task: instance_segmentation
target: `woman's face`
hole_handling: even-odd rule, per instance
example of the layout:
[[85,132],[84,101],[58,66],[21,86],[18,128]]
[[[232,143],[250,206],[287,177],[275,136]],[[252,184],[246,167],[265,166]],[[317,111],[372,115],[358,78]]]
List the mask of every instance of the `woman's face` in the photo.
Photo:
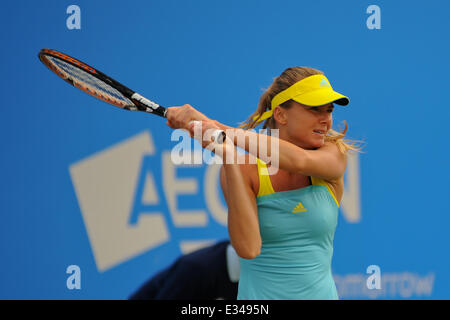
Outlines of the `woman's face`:
[[306,106],[294,101],[292,107],[286,110],[286,123],[280,127],[280,135],[285,135],[285,139],[305,149],[314,149],[322,147],[325,142],[325,136],[332,125],[332,114],[334,107],[332,103],[326,105],[315,107]]

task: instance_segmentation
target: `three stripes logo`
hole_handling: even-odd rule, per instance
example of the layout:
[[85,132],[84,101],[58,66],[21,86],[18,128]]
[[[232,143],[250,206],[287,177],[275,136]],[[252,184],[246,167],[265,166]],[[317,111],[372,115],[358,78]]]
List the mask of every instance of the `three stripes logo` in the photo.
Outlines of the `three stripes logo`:
[[306,212],[307,210],[300,201],[294,209],[293,209],[292,213],[297,213]]
[[320,83],[320,86],[323,87],[329,87],[330,86],[326,80],[324,79],[322,79]]

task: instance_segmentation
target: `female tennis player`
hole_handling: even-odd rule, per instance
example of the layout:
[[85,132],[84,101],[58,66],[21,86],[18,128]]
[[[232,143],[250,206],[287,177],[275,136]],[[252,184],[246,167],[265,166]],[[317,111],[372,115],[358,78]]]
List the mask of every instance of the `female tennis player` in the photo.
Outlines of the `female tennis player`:
[[[240,257],[241,269],[238,294],[238,299],[312,299],[316,300],[339,299],[332,275],[331,268],[334,235],[337,224],[338,210],[344,189],[343,178],[346,167],[348,150],[360,151],[354,142],[343,139],[348,126],[340,133],[332,129],[332,115],[334,104],[346,105],[350,102],[347,97],[333,90],[328,80],[321,71],[306,67],[293,67],[285,70],[261,96],[257,110],[238,128],[232,128],[210,119],[190,106],[174,107],[168,109],[168,125],[173,128],[184,128],[194,134],[193,120],[201,121],[203,131],[210,129],[226,130],[226,142],[218,153],[225,159],[221,171],[221,187],[228,206],[228,228],[231,242]],[[258,148],[254,148],[248,143],[239,144],[237,136],[250,133],[246,129],[252,129],[264,121],[263,128],[278,129],[279,137],[277,150],[271,150],[271,140],[277,137],[267,137],[268,158],[278,157],[279,170],[274,174],[268,175],[271,164],[259,159],[256,150],[262,149],[261,139],[249,139],[258,143]],[[249,152],[243,165],[226,157],[236,157],[236,145]],[[249,160],[251,156],[257,157],[255,163]],[[203,141],[204,148],[210,146],[208,142]],[[250,135],[261,135],[253,131]]]

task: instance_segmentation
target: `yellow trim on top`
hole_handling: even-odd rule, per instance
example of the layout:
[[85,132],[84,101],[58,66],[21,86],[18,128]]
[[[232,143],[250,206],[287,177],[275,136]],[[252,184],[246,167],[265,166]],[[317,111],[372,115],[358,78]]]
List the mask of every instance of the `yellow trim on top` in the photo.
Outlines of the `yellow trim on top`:
[[[257,197],[275,193],[271,182],[266,163],[258,158],[257,159],[257,164],[259,180],[259,188]],[[333,198],[337,206],[340,207],[339,203],[336,198],[329,184],[322,179],[310,176],[312,185],[320,185],[325,186]],[[301,210],[301,208],[304,208],[300,201],[297,206],[292,213],[299,212],[303,211],[295,211],[296,209]],[[301,207],[298,206],[301,205]]]
[[275,193],[275,192],[271,183],[269,174],[268,173],[267,165],[263,161],[258,158],[257,159],[257,163],[259,180],[259,184],[258,197],[270,194]]
[[336,198],[332,190],[328,184],[327,182],[326,182],[322,179],[314,177],[311,176],[311,180],[313,185],[321,185],[326,186],[329,192],[335,201],[338,207],[339,207],[339,203]]

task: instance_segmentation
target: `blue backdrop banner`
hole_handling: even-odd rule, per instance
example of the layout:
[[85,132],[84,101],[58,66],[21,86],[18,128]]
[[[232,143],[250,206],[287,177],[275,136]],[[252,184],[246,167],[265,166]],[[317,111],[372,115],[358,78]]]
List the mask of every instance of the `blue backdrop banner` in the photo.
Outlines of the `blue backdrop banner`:
[[[113,108],[71,87],[51,73],[36,57],[41,48],[56,49],[88,63],[133,89],[167,107],[190,104],[210,117],[231,126],[237,126],[256,110],[260,95],[283,70],[291,66],[309,66],[323,71],[336,90],[350,97],[349,107],[335,107],[333,129],[339,130],[348,122],[347,138],[365,142],[363,152],[349,157],[343,198],[334,242],[333,273],[340,299],[450,299],[449,209],[448,121],[450,115],[445,96],[450,80],[448,25],[449,1],[414,1],[268,1],[264,0],[194,1],[157,0],[147,1],[34,1],[5,1],[0,12],[2,114],[0,118],[0,133],[2,137],[0,223],[1,249],[0,299],[125,299],[150,277],[170,264],[181,255],[228,238],[226,205],[219,184],[219,165],[206,163],[211,156],[185,134],[175,133],[160,117]],[[196,164],[177,163],[172,157],[180,147],[189,148],[203,160]]]

